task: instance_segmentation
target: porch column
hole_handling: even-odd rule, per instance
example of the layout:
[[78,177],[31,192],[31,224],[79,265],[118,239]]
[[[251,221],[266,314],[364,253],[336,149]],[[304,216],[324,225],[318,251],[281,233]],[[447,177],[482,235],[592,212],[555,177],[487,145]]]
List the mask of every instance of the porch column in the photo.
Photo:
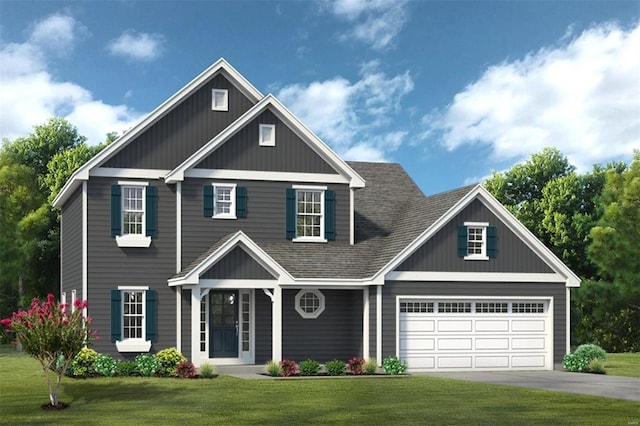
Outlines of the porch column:
[[377,288],[376,299],[376,357],[379,365],[383,364],[382,363],[382,286],[378,284]]
[[191,355],[193,366],[199,367],[201,363],[200,350],[200,337],[199,333],[200,321],[200,303],[201,299],[200,296],[201,290],[199,286],[196,286],[191,289]]
[[273,290],[272,309],[272,359],[276,361],[282,361],[282,290],[280,286],[276,285]]
[[370,340],[369,335],[370,331],[369,314],[370,310],[369,299],[369,287],[365,287],[363,290],[363,359],[370,359]]

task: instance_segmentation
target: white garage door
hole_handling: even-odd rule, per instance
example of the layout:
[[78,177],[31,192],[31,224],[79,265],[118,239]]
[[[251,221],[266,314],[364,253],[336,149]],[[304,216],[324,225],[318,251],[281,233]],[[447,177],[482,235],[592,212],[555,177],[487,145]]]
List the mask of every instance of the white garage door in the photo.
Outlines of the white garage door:
[[401,298],[398,305],[399,317],[398,349],[400,358],[407,362],[409,369],[413,371],[454,370],[515,370],[552,369],[552,307],[549,300],[493,300],[471,299],[435,299]]

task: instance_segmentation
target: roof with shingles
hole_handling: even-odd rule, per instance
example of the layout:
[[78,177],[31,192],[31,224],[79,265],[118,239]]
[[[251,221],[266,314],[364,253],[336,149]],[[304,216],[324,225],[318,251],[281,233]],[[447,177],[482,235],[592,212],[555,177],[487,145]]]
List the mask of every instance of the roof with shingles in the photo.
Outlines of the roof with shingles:
[[[369,278],[379,271],[475,187],[473,185],[426,197],[398,163],[349,162],[348,164],[366,181],[366,187],[355,191],[355,244],[333,242],[326,244],[305,244],[288,241],[276,242],[265,242],[255,241],[262,249],[295,278],[309,278],[364,279]],[[184,277],[223,245],[232,235],[227,235],[213,245],[173,278]]]

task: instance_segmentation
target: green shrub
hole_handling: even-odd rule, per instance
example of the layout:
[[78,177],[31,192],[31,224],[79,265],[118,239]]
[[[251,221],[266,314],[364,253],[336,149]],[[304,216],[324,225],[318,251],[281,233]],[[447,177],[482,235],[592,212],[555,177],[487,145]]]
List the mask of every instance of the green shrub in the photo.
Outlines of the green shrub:
[[119,376],[134,376],[139,374],[136,361],[130,360],[124,360],[116,363],[116,374]]
[[325,366],[327,373],[332,376],[336,376],[344,374],[346,369],[346,363],[340,360],[335,359],[326,363]]
[[160,362],[153,356],[149,354],[140,354],[135,357],[135,361],[137,366],[137,370],[140,375],[148,377],[156,375],[160,370],[162,366]]
[[589,362],[585,358],[577,356],[573,354],[568,354],[564,355],[563,360],[563,368],[571,372],[581,372],[585,371],[588,366]]
[[385,374],[393,375],[397,375],[401,374],[405,372],[407,368],[407,364],[399,359],[395,356],[389,356],[383,360],[383,367]]
[[203,363],[200,367],[200,375],[205,378],[211,378],[215,376],[215,369],[213,365],[208,363]]
[[158,360],[161,366],[158,374],[162,376],[171,377],[176,376],[177,373],[176,370],[177,365],[188,360],[174,347],[171,348],[163,349],[153,356]]
[[595,358],[590,361],[590,362],[587,369],[589,372],[596,374],[606,374],[606,372],[604,366],[604,361],[599,358]]
[[94,364],[97,359],[99,355],[95,350],[91,349],[85,347],[76,355],[71,363],[69,368],[71,376],[78,377],[87,377],[94,376],[96,373],[94,368]]
[[267,375],[274,377],[280,376],[282,370],[279,362],[274,360],[271,360],[266,363],[264,368]]
[[589,362],[594,359],[599,359],[606,362],[606,352],[600,347],[596,345],[592,344],[583,344],[577,348],[574,352],[575,356],[580,356],[586,358]]
[[603,362],[606,360],[606,353],[603,349],[596,345],[590,344],[586,344],[578,347],[573,353],[565,355],[563,358],[563,367],[570,372],[588,372],[590,364],[592,360],[599,360]]
[[320,369],[320,365],[317,361],[310,359],[302,361],[299,365],[299,369],[300,375],[305,376],[310,376],[317,375]]
[[196,371],[195,366],[190,361],[184,361],[179,363],[176,367],[176,376],[181,379],[188,378],[192,378],[196,377]]
[[110,355],[106,354],[100,354],[97,358],[94,363],[94,368],[97,374],[104,376],[110,377],[115,375],[117,370],[117,364],[115,360]]
[[378,364],[376,359],[375,358],[371,358],[366,360],[364,364],[364,368],[365,374],[371,375],[376,374],[378,368]]

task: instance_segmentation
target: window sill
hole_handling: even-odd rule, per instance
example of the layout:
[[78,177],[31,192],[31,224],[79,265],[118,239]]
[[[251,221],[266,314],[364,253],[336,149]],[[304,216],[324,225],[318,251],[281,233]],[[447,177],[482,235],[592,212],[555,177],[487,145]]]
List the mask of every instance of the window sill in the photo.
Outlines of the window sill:
[[219,219],[234,220],[238,218],[234,215],[215,215],[217,216],[212,216],[212,219]]
[[299,238],[296,238],[292,239],[292,242],[305,242],[322,243],[326,243],[329,241],[325,239],[317,237],[303,237]]
[[116,341],[116,345],[118,352],[149,352],[151,347],[151,341],[146,341],[139,339],[127,339],[129,340]]
[[134,235],[128,234],[130,235],[118,236],[115,237],[116,241],[118,247],[137,247],[148,248],[151,243],[151,237],[146,237],[139,235]]
[[465,255],[464,260],[474,260],[485,261],[491,259],[487,256],[473,255],[475,256],[466,256]]

